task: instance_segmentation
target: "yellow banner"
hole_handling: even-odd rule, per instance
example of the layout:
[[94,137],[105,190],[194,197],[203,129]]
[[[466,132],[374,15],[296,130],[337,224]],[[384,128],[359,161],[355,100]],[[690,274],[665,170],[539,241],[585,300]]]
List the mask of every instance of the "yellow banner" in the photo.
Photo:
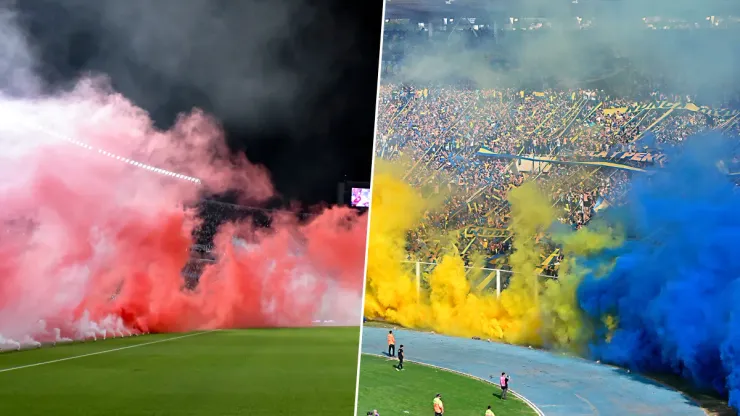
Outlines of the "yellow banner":
[[617,107],[619,108],[614,108],[604,109],[603,112],[606,115],[620,114],[623,113],[627,111],[627,107]]
[[667,159],[665,154],[661,153],[643,152],[613,152],[613,153],[604,151],[602,152],[592,151],[585,154],[591,158],[615,161],[628,161],[652,163],[662,163]]
[[509,231],[506,229],[485,227],[475,226],[469,226],[465,228],[460,230],[464,237],[469,238],[477,237],[486,238],[504,238],[509,236]]
[[623,113],[628,111],[632,113],[637,113],[642,111],[659,110],[668,110],[672,109],[679,110],[684,110],[701,113],[712,117],[727,118],[739,115],[740,111],[727,109],[713,109],[707,106],[698,106],[693,103],[688,103],[665,101],[656,101],[654,102],[642,103],[633,105],[628,107],[620,107],[604,109],[604,114],[608,115],[618,113]]

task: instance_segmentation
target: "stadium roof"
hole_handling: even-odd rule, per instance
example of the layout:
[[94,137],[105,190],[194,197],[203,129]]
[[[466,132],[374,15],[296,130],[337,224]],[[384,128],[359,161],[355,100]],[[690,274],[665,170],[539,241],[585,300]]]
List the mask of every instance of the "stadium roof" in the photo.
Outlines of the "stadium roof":
[[391,19],[411,18],[431,15],[436,16],[452,17],[456,16],[461,17],[473,17],[497,12],[502,12],[506,10],[506,4],[511,0],[386,0],[386,18]]
[[616,10],[629,11],[642,15],[659,15],[663,13],[679,16],[704,16],[740,13],[740,0],[668,0],[651,2],[644,0],[539,0],[535,1],[517,0],[386,0],[386,19],[394,19],[436,17],[484,17],[495,15],[542,17],[572,13],[579,16],[583,12],[609,15]]

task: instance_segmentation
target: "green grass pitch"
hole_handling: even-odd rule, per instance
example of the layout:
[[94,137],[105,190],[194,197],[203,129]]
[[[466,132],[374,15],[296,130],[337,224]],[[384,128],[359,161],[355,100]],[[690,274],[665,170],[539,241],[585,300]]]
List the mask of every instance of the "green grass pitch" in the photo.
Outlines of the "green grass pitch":
[[536,414],[527,404],[511,395],[504,401],[499,398],[500,390],[489,383],[447,371],[412,363],[404,363],[404,371],[397,371],[394,367],[398,361],[369,355],[362,355],[361,362],[357,415],[361,416],[374,409],[382,416],[409,415],[433,415],[432,400],[437,393],[442,394],[446,415],[465,416],[483,416],[487,407],[490,404],[496,416],[531,416]]
[[82,343],[0,354],[0,415],[26,416],[31,415],[104,415],[108,416],[139,415],[225,416],[234,415],[351,415],[354,409],[359,333],[359,327],[319,327],[299,329],[259,329],[215,331],[206,333],[154,335]]

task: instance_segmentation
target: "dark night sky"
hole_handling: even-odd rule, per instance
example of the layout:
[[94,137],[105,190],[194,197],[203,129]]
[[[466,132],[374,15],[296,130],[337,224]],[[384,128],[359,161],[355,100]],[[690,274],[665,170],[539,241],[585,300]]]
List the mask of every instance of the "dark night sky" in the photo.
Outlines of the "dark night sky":
[[41,63],[38,70],[51,88],[63,87],[84,73],[106,73],[117,90],[151,113],[160,128],[172,124],[176,114],[197,107],[212,113],[225,124],[229,145],[237,151],[245,151],[251,161],[266,165],[272,173],[278,191],[288,200],[310,204],[335,201],[337,183],[343,180],[370,181],[378,58],[383,1],[371,7],[365,2],[296,0],[292,1],[226,0],[27,0],[19,3],[22,24]]

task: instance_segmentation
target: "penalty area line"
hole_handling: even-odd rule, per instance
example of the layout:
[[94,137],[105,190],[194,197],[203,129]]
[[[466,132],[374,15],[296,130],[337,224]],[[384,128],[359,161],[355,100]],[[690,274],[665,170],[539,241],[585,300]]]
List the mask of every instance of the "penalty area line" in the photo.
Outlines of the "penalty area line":
[[2,369],[0,369],[0,373],[8,372],[28,368],[61,362],[98,355],[120,351],[133,348],[156,344],[165,342],[172,341],[195,336],[210,333],[216,331],[204,331],[159,340],[155,341],[141,343],[91,353],[68,357],[19,366]]

